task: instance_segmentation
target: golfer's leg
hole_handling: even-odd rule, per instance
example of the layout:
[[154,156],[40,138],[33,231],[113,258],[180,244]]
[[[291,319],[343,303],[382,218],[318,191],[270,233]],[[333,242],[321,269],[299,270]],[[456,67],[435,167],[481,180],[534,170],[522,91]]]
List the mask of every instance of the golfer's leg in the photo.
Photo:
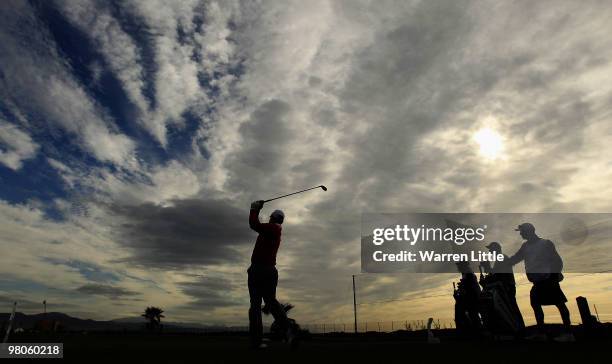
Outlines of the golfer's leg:
[[250,298],[249,319],[249,332],[252,345],[257,346],[260,344],[263,336],[263,330],[261,306],[262,296],[260,292],[261,291],[256,273],[249,271],[248,276],[248,285]]
[[276,298],[276,289],[278,281],[278,274],[275,268],[274,270],[270,271],[266,278],[265,290],[263,294],[263,299],[266,304],[270,307],[270,311],[276,321],[280,324],[283,329],[286,329],[288,325],[288,321],[286,313]]
[[538,295],[535,284],[531,289],[530,294],[530,301],[538,327],[542,329],[543,327],[544,329],[544,313],[541,305],[539,302]]
[[538,326],[541,328],[544,326],[544,313],[541,305],[536,304],[532,304],[532,310],[533,308],[535,318]]
[[561,303],[556,305],[560,313],[564,326],[569,327],[571,326],[570,315],[569,311],[565,303]]

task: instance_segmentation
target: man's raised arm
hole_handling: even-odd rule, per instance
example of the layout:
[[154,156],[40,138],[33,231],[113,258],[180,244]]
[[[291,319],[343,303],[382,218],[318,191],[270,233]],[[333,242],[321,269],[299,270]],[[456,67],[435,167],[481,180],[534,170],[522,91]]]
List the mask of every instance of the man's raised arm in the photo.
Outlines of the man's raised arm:
[[249,218],[249,224],[251,228],[255,231],[259,233],[261,233],[261,227],[262,225],[259,219],[259,213],[262,208],[263,208],[264,202],[263,200],[257,200],[259,201],[254,201],[251,205],[250,213]]
[[514,255],[509,258],[508,258],[507,262],[511,265],[515,265],[524,260],[524,249],[522,245],[521,247]]

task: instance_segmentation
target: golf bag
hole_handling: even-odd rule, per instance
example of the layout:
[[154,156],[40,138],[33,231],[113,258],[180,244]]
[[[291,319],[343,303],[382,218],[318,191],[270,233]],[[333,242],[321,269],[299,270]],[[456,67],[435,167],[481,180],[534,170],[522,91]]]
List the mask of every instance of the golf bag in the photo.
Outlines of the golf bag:
[[456,288],[453,282],[454,290],[453,296],[455,299],[455,322],[458,332],[464,335],[478,335],[482,327],[482,323],[479,314],[479,303],[480,289],[476,277],[473,273],[462,274],[462,278]]
[[519,309],[516,303],[516,299],[509,292],[503,283],[499,281],[485,279],[483,282],[483,289],[480,298],[480,310],[484,325],[487,330],[493,334],[511,334],[515,335],[521,332],[524,328],[524,323]]

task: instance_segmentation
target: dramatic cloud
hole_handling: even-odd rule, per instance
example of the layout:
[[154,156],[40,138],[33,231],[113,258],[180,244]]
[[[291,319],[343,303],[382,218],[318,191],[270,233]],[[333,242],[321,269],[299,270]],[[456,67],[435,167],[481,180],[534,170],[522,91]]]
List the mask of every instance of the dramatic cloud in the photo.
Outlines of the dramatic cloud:
[[238,259],[240,254],[235,248],[248,242],[253,238],[253,233],[248,230],[248,211],[233,207],[228,200],[185,199],[169,201],[170,206],[162,206],[149,203],[136,206],[116,206],[115,210],[121,217],[117,240],[122,242],[131,249],[133,256],[127,260],[154,268],[163,268],[180,269],[188,266],[229,263]]
[[[3,72],[1,94],[9,106],[13,106],[17,111],[30,115],[33,123],[42,128],[61,128],[72,136],[76,136],[79,144],[101,161],[108,161],[123,165],[131,162],[134,146],[132,141],[124,135],[115,131],[112,120],[70,72],[70,68],[57,50],[52,37],[37,18],[34,10],[27,2],[14,1],[3,3],[0,13],[0,20],[3,24],[0,33],[0,40],[3,48],[0,57]],[[37,30],[32,32],[21,32],[24,27]]]
[[197,310],[207,310],[240,304],[244,304],[243,298],[237,300],[229,294],[228,296],[228,291],[232,292],[239,288],[233,285],[231,281],[222,277],[213,277],[209,278],[202,278],[196,281],[178,283],[183,293],[193,298],[185,307]]
[[134,296],[138,293],[122,288],[109,285],[101,284],[91,284],[84,285],[76,289],[78,292],[91,295],[99,295],[107,297],[113,299],[122,298],[128,296]]

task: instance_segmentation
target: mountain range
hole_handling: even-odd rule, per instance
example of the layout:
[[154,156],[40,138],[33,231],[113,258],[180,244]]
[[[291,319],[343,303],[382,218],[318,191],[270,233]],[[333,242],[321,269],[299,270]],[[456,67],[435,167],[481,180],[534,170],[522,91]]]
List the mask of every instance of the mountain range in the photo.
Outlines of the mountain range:
[[[44,320],[55,321],[59,321],[65,330],[70,331],[139,331],[145,329],[146,320],[141,317],[128,317],[105,321],[100,321],[88,319],[82,319],[70,316],[64,313],[58,312],[41,313],[28,315],[21,312],[16,312],[13,325],[13,329],[21,328],[26,329],[32,329],[39,322]],[[224,326],[204,325],[194,323],[166,322],[162,321],[164,331],[181,332],[191,332],[236,331],[241,328]],[[0,327],[4,327],[10,317],[10,313],[0,313]]]

